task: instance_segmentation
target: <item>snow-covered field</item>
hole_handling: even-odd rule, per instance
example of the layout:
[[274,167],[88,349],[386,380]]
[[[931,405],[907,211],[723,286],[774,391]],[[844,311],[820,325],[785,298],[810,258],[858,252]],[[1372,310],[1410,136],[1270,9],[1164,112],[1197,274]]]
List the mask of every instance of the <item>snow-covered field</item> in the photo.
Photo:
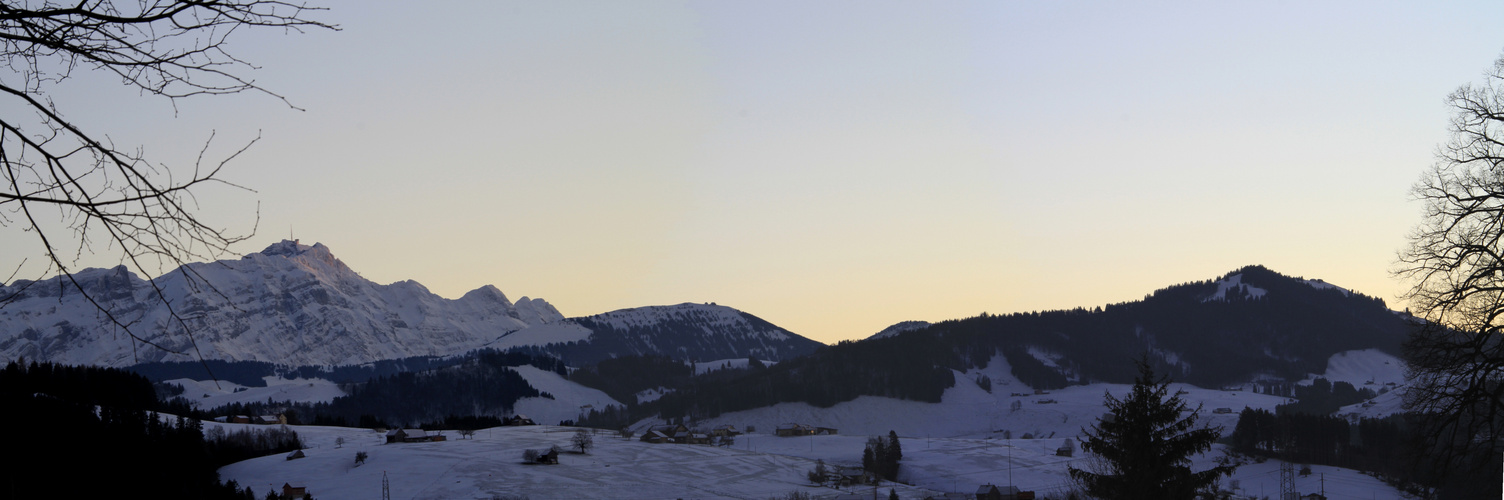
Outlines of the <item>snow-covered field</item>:
[[[783,423],[797,423],[838,429],[841,434],[865,435],[885,435],[891,430],[903,436],[1002,438],[1006,434],[1018,439],[1025,435],[1060,438],[1077,435],[1105,412],[1103,397],[1108,391],[1116,397],[1124,397],[1132,386],[1127,384],[1098,384],[1070,387],[1039,395],[1012,376],[1005,358],[997,355],[986,369],[955,373],[957,384],[943,394],[941,403],[935,404],[866,396],[828,408],[817,408],[804,403],[784,403],[769,407],[725,414],[697,423],[705,428],[728,424],[743,428],[749,425],[768,432]],[[1204,405],[1200,422],[1223,426],[1227,434],[1236,426],[1238,414],[1245,407],[1273,410],[1276,405],[1288,402],[1286,398],[1243,391],[1213,390],[1175,383],[1174,388],[1186,391],[1185,399],[1194,407],[1198,403]],[[987,392],[973,382],[980,374],[992,379],[992,392]],[[657,422],[641,422],[633,428],[641,429]],[[1220,408],[1226,408],[1230,413],[1213,413]]]
[[[379,497],[384,473],[394,499],[489,498],[494,495],[524,496],[536,500],[559,498],[652,499],[675,498],[724,498],[765,499],[798,490],[823,499],[851,491],[811,485],[805,476],[819,458],[832,465],[857,464],[867,437],[847,435],[784,438],[761,434],[741,436],[731,448],[696,445],[650,444],[605,433],[594,435],[595,446],[588,454],[562,453],[559,465],[527,465],[520,460],[524,451],[557,445],[567,448],[575,429],[549,426],[503,427],[478,431],[472,440],[459,440],[456,433],[447,433],[451,441],[431,443],[383,444],[381,434],[368,430],[304,426],[295,428],[310,446],[304,459],[289,460],[277,455],[244,461],[220,469],[221,478],[255,488],[258,494],[286,483],[306,487],[315,498],[333,500]],[[1086,466],[1086,459],[1055,456],[1063,439],[1013,440],[902,436],[904,457],[899,478],[913,485],[883,483],[878,492],[884,496],[891,487],[905,500],[947,492],[974,492],[979,485],[1012,483],[1043,495],[1062,492],[1067,488],[1066,465]],[[1328,499],[1396,499],[1400,494],[1377,480],[1350,470],[1314,465],[1313,474],[1296,479],[1300,493],[1318,492],[1324,479]],[[1276,496],[1279,488],[1278,461],[1244,465],[1232,476],[1246,496]],[[1197,468],[1209,467],[1220,449],[1198,460]],[[358,450],[370,454],[365,464],[357,467],[353,460]],[[336,437],[345,437],[345,446],[336,449]]]
[[[553,498],[771,498],[799,489],[821,499],[845,492],[809,484],[805,476],[819,458],[832,465],[858,465],[867,436],[898,432],[905,454],[899,478],[910,485],[892,485],[902,498],[919,498],[943,492],[975,492],[979,484],[1011,484],[1046,495],[1067,489],[1067,465],[1088,466],[1078,447],[1074,458],[1055,455],[1067,437],[1074,440],[1104,412],[1103,392],[1122,397],[1130,385],[1096,384],[1037,394],[1012,377],[1005,360],[998,356],[983,370],[956,374],[958,383],[935,404],[866,396],[825,409],[794,403],[724,415],[691,424],[706,429],[723,424],[757,427],[757,433],[740,436],[730,449],[698,445],[649,444],[604,433],[595,436],[596,448],[586,455],[564,453],[560,465],[523,465],[522,451],[558,445],[567,449],[574,429],[543,426],[481,430],[469,441],[450,431],[447,442],[385,445],[380,434],[367,430],[323,427],[295,427],[309,447],[308,458],[289,461],[278,455],[227,465],[220,474],[264,493],[267,487],[293,483],[321,499],[368,498],[380,495],[382,473],[388,475],[393,499],[488,498],[494,495],[520,495],[537,500]],[[518,411],[545,423],[573,417],[581,404],[613,404],[609,397],[544,371],[523,367],[518,370],[538,388],[556,395],[557,400],[531,399],[518,403]],[[1401,499],[1401,494],[1378,480],[1350,470],[1313,465],[1311,475],[1296,477],[1301,494],[1325,490],[1329,499]],[[1243,391],[1211,390],[1176,384],[1191,405],[1203,404],[1201,422],[1222,426],[1230,434],[1243,407],[1271,409],[1286,399]],[[1334,357],[1326,374],[1334,380],[1384,381],[1395,364],[1365,350]],[[1252,497],[1277,496],[1280,484],[1277,461],[1245,464],[1222,485]],[[839,435],[784,438],[770,435],[779,424],[791,422],[839,429]],[[1197,459],[1196,469],[1208,468],[1223,452],[1220,446]],[[993,380],[991,394],[971,382],[981,374]],[[353,466],[357,450],[371,454],[365,466]],[[633,427],[639,430],[656,422],[644,420]],[[1399,393],[1392,391],[1378,400],[1394,400]],[[336,449],[337,437],[345,437],[346,445]],[[887,483],[878,492],[887,495]]]
[[264,402],[269,399],[280,402],[327,402],[345,394],[334,382],[322,379],[284,379],[280,377],[269,376],[264,378],[267,383],[267,387],[247,387],[226,381],[198,381],[190,379],[177,379],[165,381],[168,383],[181,385],[185,390],[182,396],[202,409],[211,409],[234,403]]

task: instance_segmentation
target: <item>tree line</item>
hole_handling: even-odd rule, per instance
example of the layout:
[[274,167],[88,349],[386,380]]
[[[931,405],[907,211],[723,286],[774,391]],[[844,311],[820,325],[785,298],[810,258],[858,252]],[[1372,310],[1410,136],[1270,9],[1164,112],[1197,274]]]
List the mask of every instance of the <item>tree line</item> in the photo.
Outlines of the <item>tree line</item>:
[[250,500],[256,498],[254,492],[231,482],[220,484],[216,469],[228,463],[302,447],[294,431],[277,429],[224,433],[215,428],[206,434],[199,419],[167,417],[157,411],[172,408],[157,399],[150,381],[140,375],[112,368],[66,366],[57,364],[10,362],[0,374],[0,425],[12,431],[7,447],[16,457],[0,470],[0,498],[113,498],[127,492],[149,493],[157,498]]

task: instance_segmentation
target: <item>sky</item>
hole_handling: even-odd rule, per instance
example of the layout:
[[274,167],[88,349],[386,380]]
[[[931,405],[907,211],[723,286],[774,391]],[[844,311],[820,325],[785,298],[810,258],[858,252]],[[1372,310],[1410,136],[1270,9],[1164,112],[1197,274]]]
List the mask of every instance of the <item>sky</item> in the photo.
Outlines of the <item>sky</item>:
[[[570,317],[648,305],[707,302],[731,306],[823,343],[865,337],[897,322],[1104,305],[1135,300],[1167,285],[1212,279],[1254,263],[1291,276],[1322,279],[1403,307],[1405,284],[1390,274],[1422,207],[1408,193],[1447,136],[1446,94],[1481,77],[1504,52],[1504,4],[1496,2],[756,2],[406,2],[326,0],[315,17],[341,30],[235,32],[229,49],[260,68],[247,74],[303,111],[256,93],[165,101],[119,85],[106,75],[79,75],[48,91],[62,112],[124,144],[137,144],[166,168],[189,169],[209,138],[208,157],[221,158],[259,136],[220,176],[251,191],[213,185],[197,194],[202,217],[234,233],[255,233],[234,249],[249,254],[287,237],[324,244],[353,269],[379,284],[413,279],[446,298],[492,283],[512,298],[543,298]],[[31,235],[0,227],[0,265],[33,273],[40,252]],[[79,266],[114,266],[121,259],[107,248],[78,259]]]

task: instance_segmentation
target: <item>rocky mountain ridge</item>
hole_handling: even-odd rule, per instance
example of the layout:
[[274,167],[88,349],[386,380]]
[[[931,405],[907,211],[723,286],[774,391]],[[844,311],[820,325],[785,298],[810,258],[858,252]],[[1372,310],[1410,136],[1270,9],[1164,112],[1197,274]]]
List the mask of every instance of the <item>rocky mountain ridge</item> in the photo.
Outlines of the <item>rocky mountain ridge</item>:
[[[584,361],[634,354],[660,354],[682,359],[719,359],[753,356],[774,360],[810,352],[820,345],[736,309],[721,306],[690,304],[629,309],[569,320],[544,299],[523,297],[514,302],[496,287],[487,284],[456,299],[444,299],[412,280],[383,285],[368,281],[335,257],[326,246],[287,240],[239,259],[186,265],[154,280],[162,292],[124,268],[82,270],[74,275],[77,286],[63,276],[36,282],[22,280],[0,287],[0,358],[123,367],[145,362],[208,359],[322,366],[355,364],[415,356],[451,356],[482,348],[533,350]],[[140,338],[164,349],[137,342],[84,297],[80,288]]]

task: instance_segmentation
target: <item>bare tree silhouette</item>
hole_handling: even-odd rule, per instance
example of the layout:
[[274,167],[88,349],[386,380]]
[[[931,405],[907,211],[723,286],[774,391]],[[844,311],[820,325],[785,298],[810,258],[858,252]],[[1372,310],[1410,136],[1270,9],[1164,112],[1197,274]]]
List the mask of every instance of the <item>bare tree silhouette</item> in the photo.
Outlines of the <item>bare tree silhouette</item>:
[[1424,220],[1409,235],[1409,247],[1400,253],[1398,275],[1413,282],[1407,296],[1422,322],[1405,346],[1411,384],[1406,396],[1407,407],[1423,415],[1424,433],[1434,441],[1426,460],[1436,466],[1436,471],[1475,471],[1491,467],[1496,476],[1504,446],[1504,327],[1504,187],[1504,57],[1499,58],[1480,85],[1464,85],[1447,97],[1453,112],[1450,140],[1438,148],[1436,164],[1412,190],[1415,197],[1424,203]]
[[[231,94],[249,91],[264,94],[296,109],[285,98],[257,85],[247,74],[257,67],[231,54],[227,42],[235,32],[250,29],[281,29],[288,32],[339,27],[306,17],[320,8],[279,0],[83,0],[68,2],[23,0],[0,3],[0,65],[0,99],[8,100],[0,119],[0,227],[30,234],[47,260],[41,278],[56,271],[117,327],[136,341],[175,353],[133,331],[133,320],[115,313],[76,281],[71,263],[102,245],[144,276],[168,309],[174,328],[191,337],[186,320],[169,304],[147,266],[152,263],[158,271],[196,260],[209,260],[230,252],[229,246],[254,234],[238,235],[200,220],[194,190],[211,183],[235,186],[217,177],[226,164],[256,142],[255,138],[224,158],[206,159],[211,134],[191,171],[174,171],[148,158],[141,146],[118,146],[99,130],[70,120],[53,99],[51,90],[80,71],[102,71],[147,95],[165,98],[176,110],[177,100],[193,96]],[[25,287],[0,298],[0,308],[18,298]],[[208,286],[199,275],[189,280],[196,286]],[[15,278],[25,261],[7,280]]]

